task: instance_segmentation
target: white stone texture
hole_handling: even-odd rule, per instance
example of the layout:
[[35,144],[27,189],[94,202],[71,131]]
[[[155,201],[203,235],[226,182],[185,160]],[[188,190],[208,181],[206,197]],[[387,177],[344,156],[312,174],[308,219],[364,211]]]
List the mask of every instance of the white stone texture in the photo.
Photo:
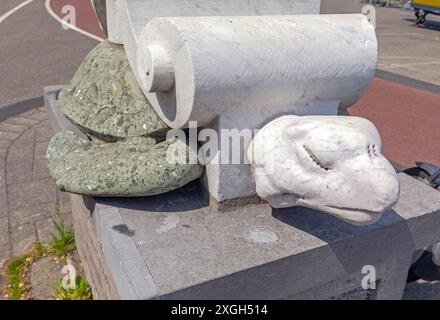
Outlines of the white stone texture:
[[362,118],[347,116],[284,116],[269,123],[260,130],[252,142],[248,151],[248,157],[252,163],[252,174],[255,180],[257,194],[275,208],[293,207],[298,205],[316,209],[329,213],[353,225],[367,225],[376,222],[385,210],[390,208],[397,202],[399,195],[399,184],[395,170],[381,153],[381,141],[377,130],[371,122]]
[[198,126],[208,126],[218,115],[247,111],[242,121],[248,129],[253,121],[261,122],[281,112],[292,112],[296,114],[326,114],[336,106],[346,107],[354,103],[364,92],[374,74],[377,60],[377,43],[374,29],[364,15],[349,15],[248,16],[244,17],[188,17],[160,18],[150,21],[139,38],[136,72],[139,82],[151,104],[168,125],[174,128],[186,127],[189,120],[198,121]]
[[116,43],[124,44],[127,50],[132,66],[136,66],[136,52],[138,36],[149,21],[159,17],[188,16],[242,16],[265,15],[275,15],[280,14],[284,15],[303,14],[319,14],[320,10],[321,0],[224,0],[220,1],[214,0],[107,0],[107,12],[108,34],[109,40]]
[[[363,94],[374,74],[377,58],[377,43],[374,29],[363,15],[299,16],[208,17],[200,18],[161,18],[150,21],[139,41],[137,76],[148,99],[164,121],[172,127],[186,127],[189,121],[197,121],[198,126],[212,127],[220,133],[220,129],[258,129],[269,120],[283,114],[312,115],[336,115],[338,108],[350,106]],[[255,192],[250,181],[249,166],[244,164],[224,165],[208,164],[206,182],[212,197],[218,201],[253,196]],[[170,81],[175,82],[170,90],[150,92],[152,86],[170,88]],[[243,153],[248,148],[244,144]],[[165,63],[156,65],[160,60]]]
[[[107,0],[109,40],[119,43],[123,43],[129,60],[143,91],[158,114],[172,128],[188,127],[189,121],[198,121],[197,126],[214,128],[219,134],[219,145],[223,142],[220,133],[221,129],[258,129],[270,120],[285,114],[308,115],[336,115],[339,108],[345,108],[356,102],[366,89],[374,74],[377,61],[377,42],[374,28],[363,15],[319,15],[321,1],[283,0],[220,1],[206,0],[167,0],[157,1],[127,0],[121,1]],[[221,165],[210,163],[206,167],[206,184],[212,197],[219,202],[239,198],[256,196],[250,174],[250,166],[246,164]],[[242,154],[245,155],[248,145],[242,145]]]

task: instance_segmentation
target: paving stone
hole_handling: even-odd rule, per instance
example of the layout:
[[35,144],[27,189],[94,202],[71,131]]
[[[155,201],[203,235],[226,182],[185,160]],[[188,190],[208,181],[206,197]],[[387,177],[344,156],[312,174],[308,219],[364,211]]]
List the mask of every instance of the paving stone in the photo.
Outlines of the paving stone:
[[10,225],[14,226],[18,226],[29,223],[35,223],[40,220],[47,218],[56,216],[56,202],[50,202],[48,203],[39,204],[29,207],[25,207],[14,209],[9,210]]
[[[10,251],[6,249],[6,248],[2,248],[0,251],[0,266],[3,262],[3,266],[11,257]],[[0,289],[0,295],[1,293],[1,287]]]
[[4,218],[0,218],[0,251],[3,250],[7,250],[10,238],[9,240],[8,218],[6,217],[2,217]]
[[30,129],[25,132],[16,140],[12,143],[9,149],[7,156],[7,184],[28,182],[32,181],[33,173],[33,165],[32,161],[34,153],[34,149],[35,129]]
[[29,111],[28,111],[21,114],[19,115],[22,117],[28,118],[39,121],[46,120],[48,119],[48,116],[46,112],[38,110],[39,109],[34,109]]
[[[61,216],[66,223],[71,223],[70,195],[58,191],[53,181],[49,176],[45,157],[46,153],[47,143],[52,134],[45,109],[39,108],[8,119],[0,123],[0,264],[13,256],[22,255],[31,249],[36,240],[41,239],[44,244],[48,243],[54,230],[52,218]],[[49,282],[47,282],[46,291],[40,294],[43,283],[36,284],[34,290],[37,299],[50,298],[47,294]],[[43,278],[52,276],[47,266],[40,264],[41,269],[36,268],[34,275],[38,274]],[[0,288],[4,280],[0,279]],[[51,286],[55,285],[54,281]]]
[[57,195],[58,203],[57,201],[59,217],[60,216],[62,220],[62,221],[68,225],[73,225],[72,214],[72,209],[70,199],[70,194],[66,192],[64,192],[57,190]]
[[[0,270],[4,267],[7,261],[8,260],[12,257],[11,256],[8,250],[0,250]],[[3,296],[2,293],[2,284],[4,285],[5,278],[3,277],[4,278],[0,279],[0,299],[1,301]],[[2,275],[0,272],[0,277],[2,277]]]
[[35,223],[37,235],[38,240],[44,245],[48,245],[51,242],[52,236],[55,231],[55,227],[52,218],[54,217],[50,217],[39,220]]
[[5,217],[7,217],[8,208],[7,204],[6,187],[4,184],[0,184],[0,218]]
[[[6,285],[6,281],[5,277],[1,274],[0,275],[0,301],[3,300],[7,300],[7,298],[5,297],[3,292]],[[1,251],[0,253],[0,260],[1,258]]]
[[61,215],[68,213],[71,213],[71,206],[70,197],[70,193],[64,192],[57,190],[57,196],[59,207],[59,211]]
[[0,140],[0,153],[1,155],[5,155],[7,152],[8,148],[11,143],[11,141],[7,140]]
[[21,226],[11,227],[11,240],[13,252],[13,255],[16,256],[22,255],[31,250],[33,245],[37,241],[37,237],[35,229],[35,225],[29,223]]
[[[0,171],[3,171],[4,172],[6,168],[6,159],[5,154],[3,157],[0,153]],[[1,180],[2,178],[5,179],[3,177],[0,176],[0,182],[3,180]]]
[[33,126],[39,123],[39,121],[35,119],[32,119],[20,116],[15,117],[11,118],[10,118],[3,122],[21,125],[29,127]]
[[5,189],[4,190],[6,183],[6,178],[5,180],[6,172],[6,157],[4,156],[0,156],[0,193],[2,193]]
[[34,155],[34,159],[43,158],[45,159],[46,157],[46,152],[48,144],[47,140],[42,142],[37,142],[35,145]]
[[5,122],[1,122],[0,125],[0,131],[2,131],[20,133],[28,129],[28,126],[19,125],[17,124],[13,124]]
[[16,132],[0,131],[0,140],[6,140],[10,141],[15,139],[21,134]]
[[47,166],[47,161],[44,159],[43,159],[39,158],[41,159],[36,159],[34,160],[33,171],[33,179],[36,180],[43,179],[47,177],[48,177],[49,173]]
[[[6,187],[5,189],[6,183],[6,155],[0,155],[0,195],[4,194],[6,191]],[[0,208],[3,204],[0,200]]]
[[50,127],[49,121],[47,120],[45,121],[44,121],[37,126],[36,127],[36,142],[46,142],[50,140],[50,139],[53,135],[54,134]]
[[33,170],[33,179],[36,180],[43,179],[47,177],[49,177],[49,173],[47,165],[46,155],[46,151],[48,142],[37,142],[35,145],[34,155]]
[[[0,272],[0,300],[6,300],[5,295],[4,297],[4,292],[6,288],[6,279],[4,275]],[[2,270],[3,269],[5,265],[7,260],[10,258],[9,253],[8,251],[4,251],[0,250],[0,270]]]
[[30,273],[31,294],[34,299],[38,300],[42,300],[53,299],[54,289],[57,281],[63,278],[62,268],[64,267],[64,263],[60,260],[56,261],[52,256],[45,256],[40,259],[33,264],[31,268]]
[[33,181],[29,183],[22,183],[10,185],[7,186],[8,190],[8,196],[9,208],[10,210],[19,208],[28,207],[32,207],[39,204],[43,203],[54,202],[56,201],[56,188],[55,184],[51,178],[37,181]]

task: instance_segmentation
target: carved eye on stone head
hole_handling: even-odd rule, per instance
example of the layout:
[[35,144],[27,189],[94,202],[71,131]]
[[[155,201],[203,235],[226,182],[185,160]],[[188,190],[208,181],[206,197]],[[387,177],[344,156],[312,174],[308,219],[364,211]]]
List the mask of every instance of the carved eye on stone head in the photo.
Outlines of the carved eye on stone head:
[[324,169],[326,171],[330,170],[330,168],[326,167],[315,154],[316,153],[313,153],[311,149],[305,145],[303,145],[303,147],[310,157],[315,164],[322,169]]

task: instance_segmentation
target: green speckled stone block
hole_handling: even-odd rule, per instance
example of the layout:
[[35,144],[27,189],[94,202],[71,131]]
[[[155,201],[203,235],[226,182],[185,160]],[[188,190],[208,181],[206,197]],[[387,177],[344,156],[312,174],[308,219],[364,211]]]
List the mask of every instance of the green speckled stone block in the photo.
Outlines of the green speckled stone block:
[[84,60],[74,76],[71,82],[59,95],[59,102],[61,110],[70,120],[84,131],[105,141],[117,141],[128,137],[145,136],[151,136],[163,140],[168,127],[160,118],[149,103],[141,90],[129,65],[123,46],[118,45],[105,41],[92,50]]
[[47,157],[50,174],[56,181],[57,186],[62,190],[75,193],[96,196],[110,196],[127,197],[156,195],[177,189],[200,177],[203,172],[203,167],[198,164],[181,164],[168,161],[167,152],[168,148],[173,147],[171,154],[177,150],[183,150],[182,154],[189,159],[196,156],[195,152],[183,142],[177,139],[172,139],[156,144],[154,139],[145,137],[137,137],[113,143],[94,144],[77,136],[72,131],[60,131],[50,140],[47,151]]

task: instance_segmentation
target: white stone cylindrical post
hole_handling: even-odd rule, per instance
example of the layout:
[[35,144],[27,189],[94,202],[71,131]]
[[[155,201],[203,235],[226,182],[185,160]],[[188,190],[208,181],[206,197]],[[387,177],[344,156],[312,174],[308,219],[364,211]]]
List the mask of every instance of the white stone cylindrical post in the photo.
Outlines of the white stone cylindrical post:
[[188,121],[198,121],[199,126],[205,126],[222,113],[247,111],[277,114],[283,110],[298,114],[326,114],[325,106],[331,104],[346,107],[354,103],[363,93],[374,74],[377,58],[377,43],[374,28],[362,14],[349,15],[318,15],[222,17],[190,17],[158,18],[150,21],[140,36],[137,55],[138,65],[137,72],[143,89],[152,105],[168,125],[175,128],[187,126]]

